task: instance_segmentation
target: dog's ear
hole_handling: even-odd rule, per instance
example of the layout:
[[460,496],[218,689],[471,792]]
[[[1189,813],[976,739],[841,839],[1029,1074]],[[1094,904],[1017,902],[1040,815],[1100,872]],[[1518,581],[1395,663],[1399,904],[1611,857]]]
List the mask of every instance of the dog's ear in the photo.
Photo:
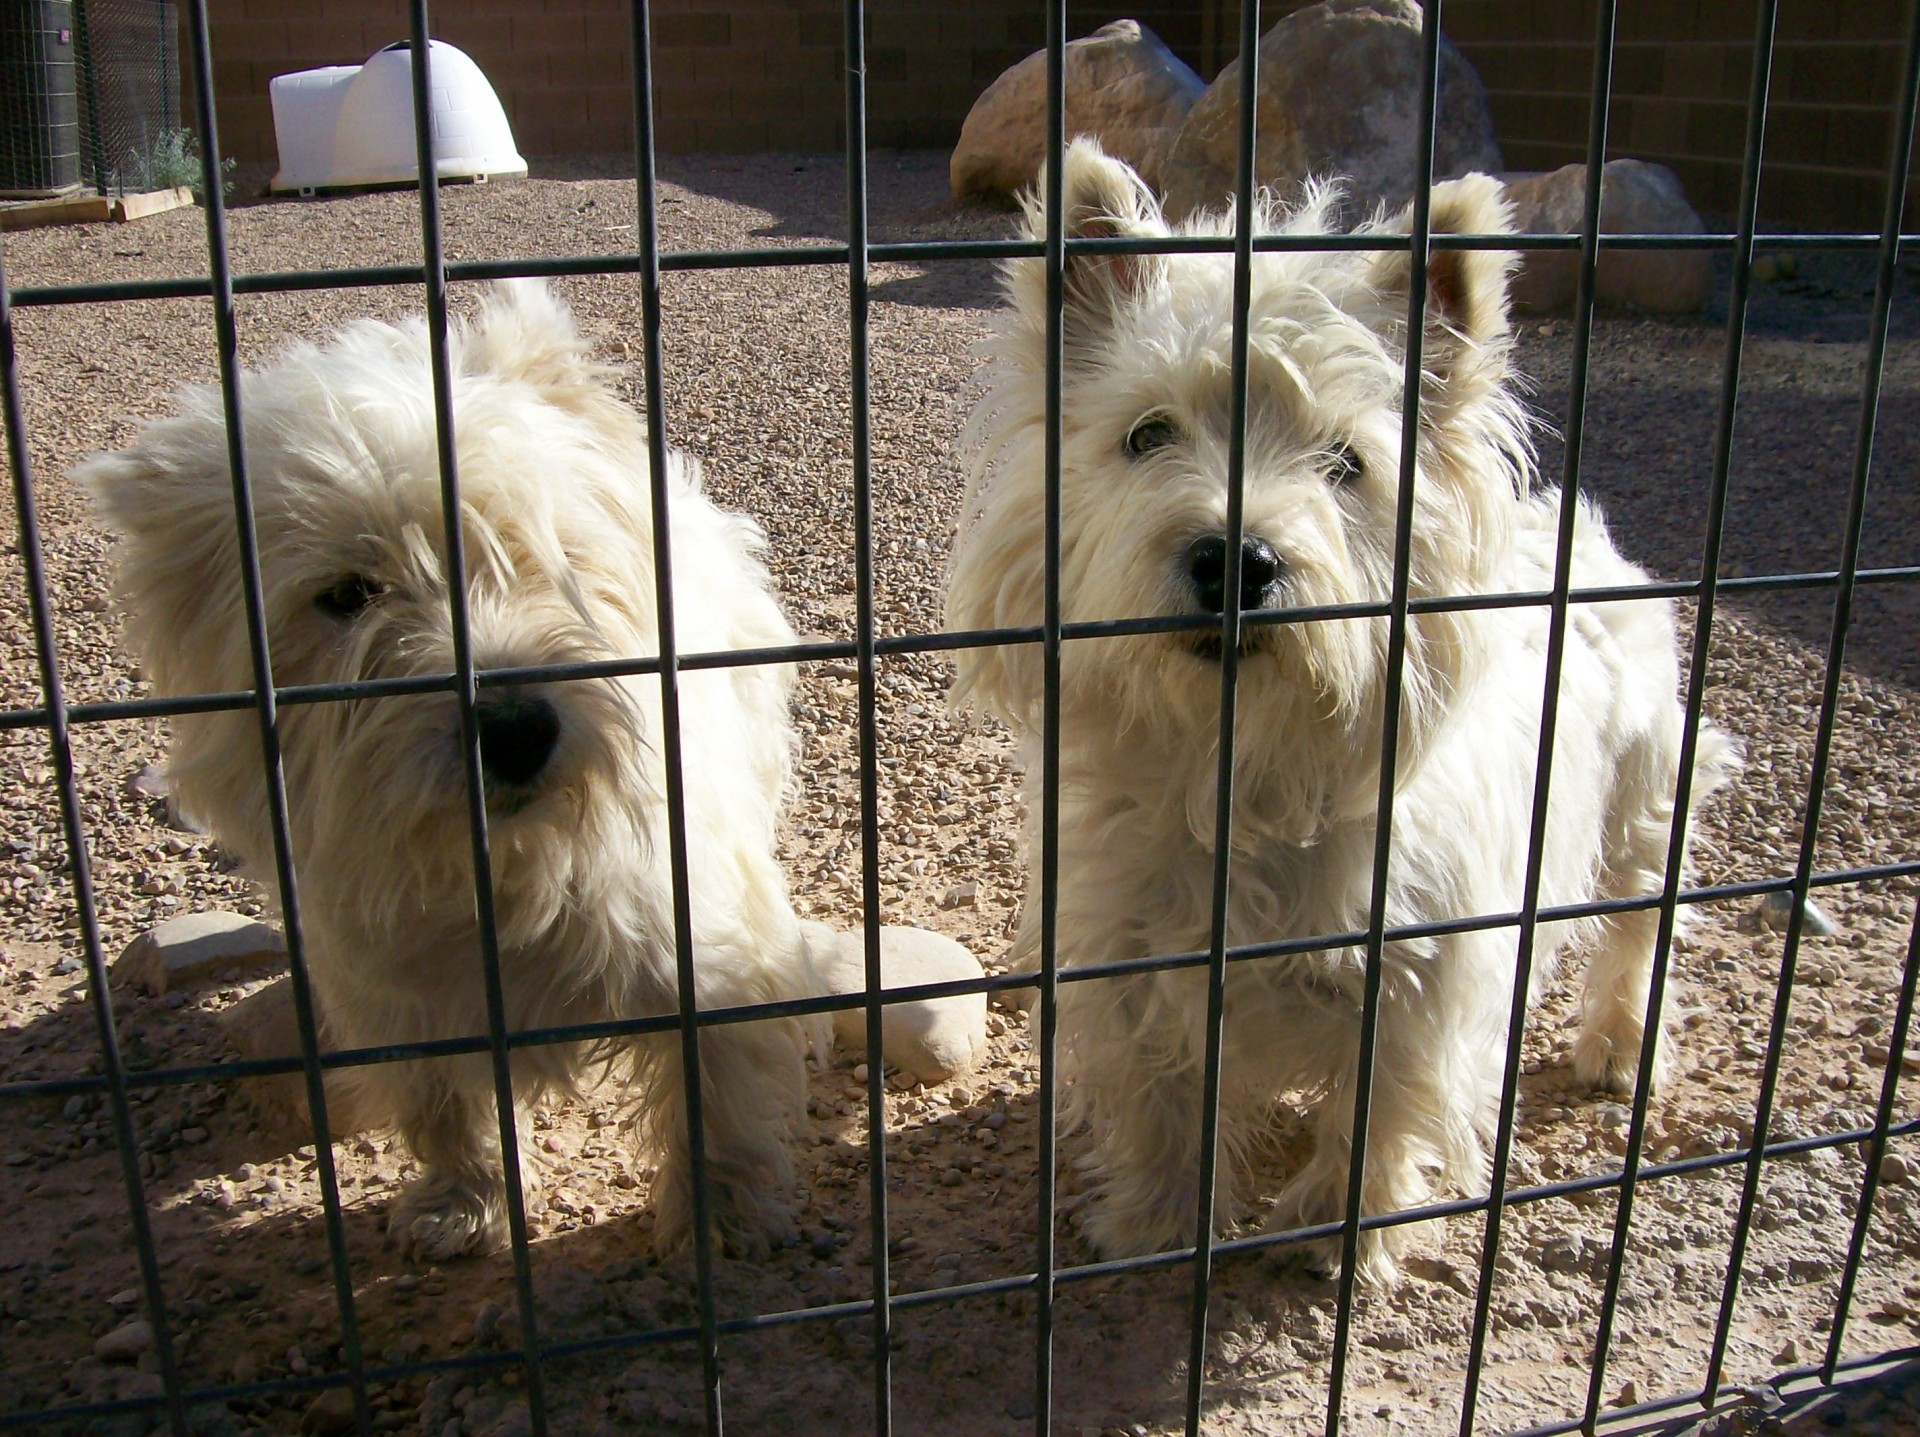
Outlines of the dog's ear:
[[[1065,235],[1068,239],[1166,236],[1169,232],[1154,194],[1129,165],[1106,154],[1094,140],[1079,137],[1068,146],[1063,157],[1062,184]],[[1153,286],[1166,263],[1165,256],[1118,254],[1068,255],[1063,272],[1064,308],[1069,332],[1103,328],[1123,305]],[[1024,312],[1045,317],[1045,265],[1041,259],[1024,259],[1010,265],[1011,285]],[[1046,236],[1045,171],[1035,187],[1021,196],[1027,238],[1042,239]]]
[[[1458,400],[1505,377],[1509,276],[1518,259],[1511,251],[1433,249],[1427,267],[1425,366]],[[1511,234],[1511,211],[1499,182],[1484,174],[1472,174],[1436,185],[1431,194],[1430,231],[1434,234]],[[1387,306],[1404,321],[1411,269],[1409,255],[1399,250],[1376,255],[1368,278]],[[1411,204],[1381,227],[1385,233],[1407,234],[1412,228]]]
[[488,374],[532,385],[551,403],[574,410],[601,407],[608,396],[607,379],[618,370],[591,360],[591,343],[582,336],[570,310],[541,280],[522,278],[494,282],[487,286],[477,315],[462,334],[459,349],[459,366],[469,373]]
[[217,682],[202,670],[240,619],[238,546],[230,482],[224,462],[224,426],[205,411],[149,424],[134,449],[92,456],[70,471],[118,537],[114,586],[124,618],[129,646],[151,676],[171,693],[217,686],[232,675],[222,674]]

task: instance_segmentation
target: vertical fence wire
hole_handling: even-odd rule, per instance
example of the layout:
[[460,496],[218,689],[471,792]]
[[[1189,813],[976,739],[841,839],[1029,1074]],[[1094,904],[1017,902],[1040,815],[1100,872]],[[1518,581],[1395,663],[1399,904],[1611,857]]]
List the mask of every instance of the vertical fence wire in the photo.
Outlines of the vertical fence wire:
[[[1747,126],[1720,393],[1710,474],[1709,537],[1703,549],[1702,582],[1705,587],[1718,582],[1720,533],[1731,466],[1751,280],[1751,265],[1758,210],[1776,24],[1777,0],[1764,0],[1758,8],[1747,112]],[[1630,1219],[1631,1190],[1643,1138],[1647,1080],[1652,1070],[1643,1063],[1636,1095],[1635,1116],[1623,1168],[1625,1184],[1612,1252],[1587,1404],[1589,1422],[1597,1412],[1603,1392],[1604,1370]],[[1663,930],[1657,938],[1656,967],[1660,974],[1669,960],[1672,920],[1663,916]],[[1710,634],[1708,622],[1696,626],[1694,659],[1703,665]],[[1696,743],[1700,710],[1690,702],[1687,711],[1686,742]],[[1648,1005],[1649,1031],[1658,1040],[1658,1030],[1651,1025],[1662,1009],[1659,987]],[[1692,765],[1690,752],[1681,762],[1681,783],[1691,786]],[[1710,1403],[1718,1384],[1711,1378],[1704,1383],[1700,1398]],[[1676,798],[1677,823],[1685,823],[1685,799]],[[1676,827],[1673,841],[1677,847],[1682,830]]]
[[1518,1110],[1518,1090],[1538,923],[1569,608],[1575,531],[1580,509],[1580,489],[1599,248],[1600,216],[1614,52],[1615,5],[1604,0],[1597,8],[1586,178],[1573,324],[1574,331],[1567,428],[1561,478],[1536,768],[1496,1134],[1489,1175],[1489,1203],[1484,1231],[1460,1413],[1459,1437],[1472,1437],[1485,1358],[1495,1274],[1506,1204],[1506,1191]]
[[1836,1296],[1827,1347],[1819,1370],[1822,1382],[1832,1384],[1839,1366],[1844,1336],[1862,1263],[1880,1178],[1880,1169],[1889,1147],[1889,1130],[1900,1084],[1920,972],[1920,899],[1910,926],[1907,949],[1871,1135],[1863,1149],[1865,1163],[1848,1250]]
[[[1636,1076],[1614,1224],[1585,1405],[1585,1426],[1590,1431],[1603,1402],[1608,1355],[1618,1308],[1658,1050],[1658,1038],[1677,916],[1676,898],[1683,878],[1694,774],[1712,640],[1743,353],[1753,244],[1756,230],[1774,39],[1775,3],[1767,0],[1758,9],[1742,175],[1741,210],[1733,257],[1733,276],[1696,609],[1687,674],[1683,735],[1675,782],[1674,802],[1644,1030],[1652,1039],[1644,1042]],[[1710,1403],[1718,1386],[1716,1372],[1703,1385],[1701,1397]]]
[[1780,970],[1741,1193],[1707,1375],[1708,1392],[1717,1387],[1724,1365],[1778,1087],[1811,875],[1819,842],[1820,821],[1839,713],[1848,634],[1865,519],[1891,315],[1902,216],[1905,209],[1917,105],[1920,101],[1920,0],[1910,10],[1904,83],[1889,149],[1886,202],[1861,402],[1856,431],[1838,583],[1835,591],[1820,708]]
[[869,197],[866,146],[866,70],[865,15],[862,0],[847,0],[844,31],[850,407],[855,558],[856,648],[865,1004],[872,1314],[874,1437],[887,1437],[892,1429],[891,1351],[893,1343],[887,1171],[883,986],[879,867],[877,687],[875,635],[871,450],[868,228]]
[[423,250],[423,267],[449,612],[473,869],[474,893],[487,1016],[487,1037],[493,1087],[529,1415],[534,1437],[546,1433],[545,1388],[533,1291],[506,1014],[478,721],[476,681],[454,419],[447,291],[438,176],[434,157],[429,27],[425,0],[409,0],[411,31],[411,92]]
[[0,247],[0,390],[22,561],[64,840],[69,854],[91,1008],[139,1270],[141,1293],[152,1329],[167,1414],[177,1432],[186,1433],[184,1386],[168,1321],[165,1297],[139,1165],[126,1069],[116,1030],[73,759],[70,727],[29,462],[16,342],[5,274],[4,249]]
[[[1418,123],[1408,244],[1408,290],[1399,465],[1380,744],[1380,774],[1375,809],[1376,826],[1365,950],[1364,992],[1355,1069],[1351,1149],[1341,1243],[1338,1306],[1327,1390],[1326,1434],[1335,1437],[1341,1422],[1359,1258],[1366,1158],[1383,974],[1398,751],[1409,618],[1413,510],[1419,454],[1438,78],[1443,10],[1441,0],[1428,0],[1422,17]],[[1338,1101],[1337,1090],[1325,1100]]]
[[1230,363],[1230,421],[1221,613],[1220,705],[1201,1105],[1202,1134],[1199,1144],[1185,1420],[1188,1437],[1199,1437],[1203,1415],[1208,1316],[1211,1291],[1225,1020],[1226,950],[1229,943],[1236,707],[1240,658],[1246,450],[1252,290],[1252,238],[1257,209],[1254,172],[1258,114],[1259,0],[1241,0]]
[[1047,79],[1044,266],[1046,310],[1044,371],[1042,684],[1040,830],[1037,889],[1041,907],[1036,1025],[1029,1025],[1037,1078],[1034,1414],[1035,1437],[1048,1437],[1052,1427],[1053,1383],[1052,1349],[1055,1294],[1056,1157],[1058,1113],[1058,887],[1060,825],[1061,549],[1064,329],[1065,0],[1047,0]]
[[650,0],[634,0],[632,15],[637,220],[643,331],[643,384],[658,637],[662,729],[661,748],[674,931],[678,1034],[690,1169],[691,1240],[696,1284],[697,1339],[702,1380],[704,1424],[711,1437],[721,1437],[724,1419],[711,1216],[712,1200],[706,1161],[697,982],[694,958],[679,697],[679,664],[674,592],[658,233],[658,181],[654,140]]
[[306,955],[283,764],[251,478],[246,460],[237,327],[213,91],[212,60],[205,0],[190,0],[189,12],[211,290],[228,461],[235,511],[236,539],[262,763],[273,844],[276,881],[286,939],[305,1094],[313,1139],[332,1277],[357,1431],[369,1437],[371,1418],[324,1082],[318,1063],[318,1025]]

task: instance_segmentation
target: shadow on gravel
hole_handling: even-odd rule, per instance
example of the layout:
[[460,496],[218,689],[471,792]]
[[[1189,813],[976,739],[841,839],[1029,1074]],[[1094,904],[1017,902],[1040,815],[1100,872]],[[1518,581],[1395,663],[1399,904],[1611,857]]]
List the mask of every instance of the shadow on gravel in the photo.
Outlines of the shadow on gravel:
[[[1872,273],[1857,256],[1812,267],[1819,280],[1756,287],[1742,366],[1719,572],[1732,579],[1835,571],[1841,559],[1864,387]],[[1595,327],[1581,468],[1582,487],[1599,500],[1624,551],[1662,578],[1696,579],[1703,549],[1725,345],[1724,318],[1685,321],[1603,317]],[[1920,490],[1909,479],[1920,467],[1920,283],[1911,269],[1902,272],[1877,417],[1859,565],[1866,570],[1920,564]],[[1909,687],[1920,687],[1920,583],[1863,583],[1856,588],[1847,651],[1850,668]],[[1535,407],[1553,431],[1542,442],[1542,476],[1553,483],[1564,474],[1571,328],[1565,318],[1528,317],[1520,322],[1520,368],[1536,379]],[[1830,586],[1726,594],[1721,601],[1823,655],[1828,647],[1835,590]]]
[[[181,1372],[193,1388],[343,1372],[347,1362],[310,1132],[260,1120],[242,1091],[258,1079],[141,1090],[139,1069],[219,1059],[223,1039],[199,992],[177,1006],[116,993],[151,1225]],[[890,1351],[895,1429],[933,1437],[982,1437],[1031,1429],[1037,1314],[1028,1286],[922,1302],[915,1293],[1016,1278],[1034,1264],[1036,1098],[1025,1091],[985,1099],[957,1122],[943,1107],[890,1128],[887,1230],[894,1312]],[[562,1346],[544,1369],[556,1433],[695,1432],[705,1424],[692,1259],[651,1257],[644,1178],[568,1193],[569,1155],[589,1124],[576,1113],[554,1125],[558,1158],[532,1133],[527,1189],[535,1224],[530,1267],[541,1341]],[[87,1346],[144,1310],[112,1130],[98,1098],[9,1103],[0,1112],[0,1207],[14,1224],[0,1240],[0,1307],[9,1323],[3,1406],[41,1408],[157,1392],[155,1362],[101,1357]],[[720,1340],[729,1430],[830,1437],[872,1426],[873,1320],[864,1313],[796,1320],[779,1315],[871,1298],[869,1152],[848,1114],[821,1119],[800,1155],[798,1240],[760,1261],[715,1261],[716,1316],[747,1325]],[[437,1433],[458,1413],[471,1433],[511,1433],[525,1395],[512,1353],[520,1343],[518,1296],[508,1255],[418,1267],[384,1233],[406,1153],[390,1134],[375,1131],[334,1145],[360,1348],[372,1369],[450,1360],[447,1370],[381,1379],[370,1386],[384,1425]],[[1154,1270],[1061,1281],[1051,1317],[1055,1411],[1062,1431],[1180,1420],[1193,1292],[1192,1268],[1182,1262]],[[1323,1389],[1336,1290],[1281,1256],[1221,1255],[1210,1306],[1209,1403],[1262,1405],[1278,1384]],[[73,1001],[50,1018],[0,1034],[0,1071],[21,1076],[85,1071],[94,1042],[89,1006]],[[204,1431],[326,1429],[303,1394],[238,1398],[206,1409]],[[1458,1268],[1426,1256],[1442,1233],[1422,1228],[1410,1265],[1429,1301],[1464,1302]],[[1073,1229],[1074,1183],[1062,1175],[1055,1261],[1065,1268],[1094,1260]],[[1355,1331],[1374,1344],[1405,1341],[1394,1305],[1362,1295]],[[1302,1132],[1281,1132],[1256,1179],[1268,1197],[1304,1157]],[[850,1106],[851,1057],[813,1079],[815,1101]],[[1560,1078],[1551,1070],[1523,1082],[1524,1102],[1538,1103]],[[634,1345],[636,1333],[678,1331]]]
[[[844,244],[847,233],[846,165],[840,156],[769,155],[708,158],[698,162],[662,161],[661,178],[724,201],[767,213],[769,222],[751,231],[757,239]],[[930,198],[929,165],[944,171],[944,157],[922,152],[875,151],[869,155],[867,231],[870,244],[1009,238],[1015,230],[1012,213],[972,203]],[[873,300],[920,307],[990,309],[1000,302],[992,266],[978,261],[931,260],[910,265],[877,265],[870,290]]]

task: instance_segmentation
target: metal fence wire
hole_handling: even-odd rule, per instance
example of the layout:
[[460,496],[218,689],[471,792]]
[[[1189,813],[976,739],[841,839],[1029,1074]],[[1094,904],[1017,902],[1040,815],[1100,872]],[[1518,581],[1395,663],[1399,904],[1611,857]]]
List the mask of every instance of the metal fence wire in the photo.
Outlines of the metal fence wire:
[[[1061,165],[1049,166],[1042,241],[869,242],[864,5],[845,6],[847,243],[726,252],[661,251],[656,224],[650,14],[643,0],[633,8],[638,243],[632,251],[552,260],[449,262],[443,250],[438,189],[420,187],[421,263],[323,272],[234,274],[230,267],[205,0],[188,0],[208,273],[197,277],[10,290],[0,272],[0,370],[8,452],[43,700],[0,715],[0,727],[45,733],[70,866],[99,1059],[97,1073],[49,1081],[0,1081],[0,1104],[85,1095],[105,1099],[149,1318],[161,1395],[0,1414],[0,1428],[83,1427],[131,1414],[190,1433],[209,1407],[344,1387],[362,1435],[378,1430],[369,1387],[449,1371],[519,1369],[532,1433],[545,1433],[555,1363],[657,1343],[694,1344],[700,1353],[705,1430],[723,1432],[721,1339],[769,1327],[852,1320],[869,1328],[874,1432],[892,1431],[895,1314],[933,1304],[1024,1292],[1031,1300],[1031,1327],[996,1334],[1010,1371],[1024,1362],[1035,1433],[1054,1431],[1053,1302],[1062,1286],[1127,1271],[1185,1266],[1192,1274],[1185,1430],[1208,1428],[1208,1315],[1219,1256],[1337,1237],[1345,1256],[1321,1424],[1328,1433],[1350,1420],[1356,1245],[1364,1231],[1443,1215],[1485,1214],[1458,1431],[1486,1430],[1477,1420],[1504,1219],[1511,1208],[1578,1193],[1615,1193],[1617,1200],[1583,1405],[1534,1433],[1594,1432],[1722,1401],[1729,1333],[1762,1174],[1770,1161],[1806,1152],[1854,1147],[1864,1158],[1850,1241],[1821,1357],[1785,1375],[1829,1388],[1852,1369],[1916,1354],[1911,1347],[1842,1360],[1883,1155],[1920,1122],[1894,1120],[1899,1075],[1920,971],[1920,918],[1908,945],[1873,1122],[1862,1128],[1777,1140],[1772,1133],[1803,903],[1811,890],[1912,876],[1920,860],[1820,872],[1814,845],[1826,788],[1851,608],[1858,586],[1920,581],[1920,567],[1862,569],[1858,560],[1902,232],[1920,79],[1920,4],[1912,7],[1887,176],[1884,221],[1878,234],[1759,234],[1756,229],[1777,0],[1759,0],[1747,105],[1743,184],[1733,232],[1676,235],[1598,234],[1601,162],[1606,153],[1614,38],[1614,4],[1598,5],[1582,232],[1574,236],[1443,235],[1430,232],[1431,181],[1442,0],[1428,0],[1411,234],[1263,237],[1252,232],[1258,0],[1245,0],[1236,231],[1225,239],[1068,239],[1062,230]],[[1205,950],[1062,971],[1052,882],[1059,861],[1060,659],[1063,642],[1147,631],[1167,621],[1063,622],[1059,542],[1063,275],[1069,255],[1225,252],[1233,256],[1235,401],[1227,556],[1238,569],[1241,533],[1250,273],[1254,252],[1331,246],[1406,250],[1411,264],[1399,506],[1391,602],[1340,610],[1389,620],[1391,681],[1386,695],[1372,906],[1366,930],[1231,947],[1225,936],[1239,626],[1326,617],[1295,609],[1245,616],[1225,603],[1213,929]],[[702,1011],[693,998],[686,834],[677,782],[669,783],[680,1006],[676,1014],[579,1029],[509,1030],[502,998],[475,704],[481,689],[527,680],[526,673],[477,669],[469,633],[448,360],[448,286],[507,275],[633,275],[641,293],[662,652],[569,673],[657,674],[665,715],[667,773],[678,778],[677,680],[682,670],[785,660],[852,659],[858,671],[859,830],[867,996]],[[883,1003],[1037,985],[1037,1245],[1028,1269],[999,1279],[898,1292],[890,1276],[885,1077],[871,1062],[866,1082],[872,1292],[865,1299],[723,1318],[715,1294],[714,1251],[696,1218],[691,1319],[591,1338],[543,1342],[520,1190],[509,1059],[516,1048],[616,1033],[675,1032],[695,1071],[702,1034],[714,1024],[864,1006],[867,1044],[879,1053]],[[1630,911],[1657,911],[1659,943],[1650,1012],[1657,1010],[1681,906],[1791,895],[1778,989],[1772,1007],[1750,1139],[1728,1151],[1650,1162],[1645,1152],[1653,1045],[1645,1045],[1619,1170],[1558,1182],[1513,1185],[1524,1004],[1516,1001],[1506,1050],[1489,1194],[1384,1214],[1361,1213],[1384,944],[1478,928],[1512,932],[1521,958],[1515,991],[1525,991],[1532,934],[1539,922]],[[1223,1014],[1227,965],[1346,946],[1366,952],[1364,1009],[1347,1211],[1340,1221],[1293,1232],[1215,1240],[1204,1217],[1190,1247],[1144,1259],[1074,1263],[1054,1247],[1057,1014],[1060,985],[1148,969],[1204,969],[1209,996],[1200,1214],[1216,1184]],[[254,686],[245,693],[69,704],[57,651],[30,470],[13,309],[197,295],[212,304],[245,579]],[[238,384],[236,295],[364,285],[425,284],[454,625],[454,672],[431,681],[277,688],[268,651]],[[1543,908],[1539,894],[1558,681],[1570,608],[1632,595],[1693,600],[1677,814],[1685,815],[1717,600],[1721,594],[1805,589],[1832,595],[1831,622],[1811,777],[1791,874],[1721,886],[1684,888],[1678,843],[1658,895]],[[667,271],[808,264],[844,267],[850,304],[857,636],[772,652],[682,655],[676,651],[668,525],[660,278]],[[1045,622],[1035,628],[879,636],[870,474],[869,273],[879,263],[1039,256],[1045,263],[1048,338]],[[266,757],[280,902],[288,937],[302,1056],[130,1071],[108,986],[71,745],[74,727],[252,707]],[[482,1038],[320,1054],[279,760],[282,707],[426,689],[457,695],[463,733],[488,1030]],[[1041,962],[1037,971],[881,992],[877,666],[887,656],[1033,643],[1041,648],[1045,695],[1039,834]],[[1571,408],[1552,589],[1497,598],[1409,600],[1409,536],[1428,262],[1444,249],[1578,249]],[[343,1357],[339,1371],[193,1388],[182,1375],[170,1292],[154,1247],[130,1098],[136,1090],[299,1072],[306,1088]],[[378,1362],[363,1348],[327,1116],[325,1073],[407,1057],[485,1052],[492,1069],[507,1185],[518,1343],[504,1349],[426,1362]],[[1569,559],[1584,440],[1596,266],[1603,249],[1688,248],[1728,256],[1732,275],[1699,577],[1629,590],[1576,591]],[[1536,606],[1551,615],[1525,899],[1518,911],[1389,926],[1385,881],[1409,613],[1477,605]],[[1833,571],[1724,576],[1719,565],[1755,248],[1868,252],[1878,261],[1843,547]],[[1706,1370],[1627,1406],[1603,1406],[1635,1202],[1648,1186],[1706,1171],[1737,1172],[1741,1184]],[[1065,3],[1047,5],[1050,154],[1063,153]],[[431,173],[426,0],[410,0],[421,173]],[[698,1084],[687,1084],[696,1215],[708,1201]]]
[[180,14],[173,0],[74,0],[75,51],[80,112],[80,160],[85,179],[100,193],[138,192],[199,183],[197,157],[181,112]]

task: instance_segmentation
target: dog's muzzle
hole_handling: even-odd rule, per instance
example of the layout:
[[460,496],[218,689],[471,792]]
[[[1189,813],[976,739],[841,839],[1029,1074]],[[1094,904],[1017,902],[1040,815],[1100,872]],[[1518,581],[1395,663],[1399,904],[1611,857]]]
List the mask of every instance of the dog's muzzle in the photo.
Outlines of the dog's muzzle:
[[[1246,535],[1240,544],[1239,607],[1243,611],[1275,607],[1280,601],[1285,565],[1271,545],[1256,536]],[[1191,592],[1203,611],[1217,615],[1225,612],[1229,550],[1225,536],[1208,535],[1193,542],[1184,555],[1184,568]],[[1206,632],[1191,635],[1193,653],[1216,660],[1220,657],[1221,643],[1218,633]],[[1242,653],[1255,643],[1257,634],[1243,632]]]
[[482,693],[474,709],[479,732],[482,767],[491,793],[505,790],[500,796],[530,790],[548,767],[562,734],[559,714],[551,702],[544,697],[509,688]]

